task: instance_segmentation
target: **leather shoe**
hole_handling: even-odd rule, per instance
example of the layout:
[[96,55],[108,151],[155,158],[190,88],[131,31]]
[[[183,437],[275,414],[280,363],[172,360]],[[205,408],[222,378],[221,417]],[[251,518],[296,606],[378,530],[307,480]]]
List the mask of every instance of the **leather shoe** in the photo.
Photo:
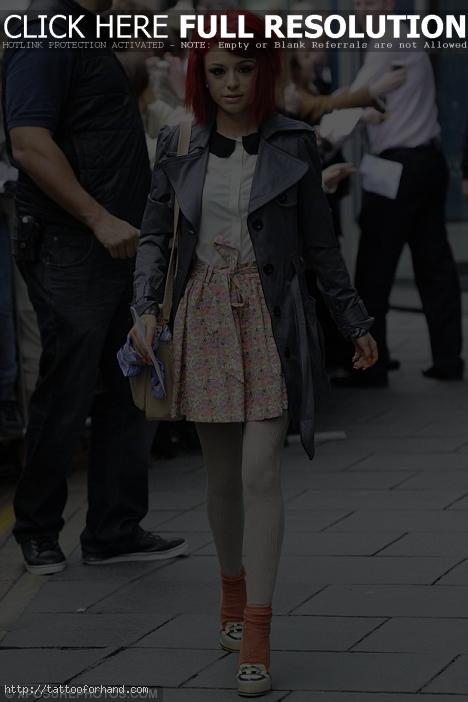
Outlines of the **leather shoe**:
[[140,530],[136,537],[134,542],[121,549],[117,549],[97,551],[82,549],[82,560],[85,565],[99,565],[103,564],[136,561],[149,561],[169,559],[186,554],[188,549],[188,542],[182,538],[170,539],[166,540],[159,535],[148,531]]
[[427,378],[445,381],[455,380],[455,381],[463,379],[463,367],[458,367],[452,370],[443,369],[436,366],[433,366],[428,369],[422,371],[422,375]]
[[48,575],[63,571],[66,567],[66,560],[56,537],[48,536],[43,536],[30,539],[20,544],[23,554],[24,561],[26,569],[31,573],[37,575]]

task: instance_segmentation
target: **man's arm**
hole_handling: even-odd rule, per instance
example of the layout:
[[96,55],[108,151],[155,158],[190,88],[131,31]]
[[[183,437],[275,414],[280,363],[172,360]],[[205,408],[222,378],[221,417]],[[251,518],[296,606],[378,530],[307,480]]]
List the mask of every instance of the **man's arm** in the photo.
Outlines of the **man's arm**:
[[9,132],[14,161],[37,185],[50,198],[79,221],[90,227],[97,238],[109,250],[111,257],[124,258],[135,254],[139,234],[135,228],[110,214],[83,189],[75,175],[65,155],[53,139],[53,134],[59,129],[66,111],[70,93],[77,78],[77,51],[44,49],[22,49],[15,52],[6,65],[4,102],[6,120],[5,129]]
[[112,257],[117,258],[131,257],[135,254],[139,236],[138,229],[112,215],[84,190],[78,181],[66,157],[53,139],[49,130],[45,128],[23,126],[11,128],[10,135],[13,157],[18,166],[27,173],[40,189],[61,207],[79,221],[91,229],[96,237],[109,251]]

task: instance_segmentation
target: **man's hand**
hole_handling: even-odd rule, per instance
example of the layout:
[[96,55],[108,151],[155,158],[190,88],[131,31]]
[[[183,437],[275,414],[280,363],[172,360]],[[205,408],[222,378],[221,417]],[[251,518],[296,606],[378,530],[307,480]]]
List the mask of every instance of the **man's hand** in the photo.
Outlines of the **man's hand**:
[[286,111],[292,114],[299,114],[301,111],[303,105],[303,101],[296,86],[292,81],[285,86],[283,94],[284,96],[284,107]]
[[130,258],[134,256],[137,249],[139,237],[139,231],[134,227],[128,223],[112,215],[103,209],[92,226],[93,233],[100,242],[109,252],[112,257],[120,259]]
[[355,353],[353,357],[353,368],[356,370],[362,369],[364,370],[374,365],[378,359],[378,352],[377,345],[371,334],[367,334],[367,335],[353,339],[352,338],[355,348]]
[[349,177],[356,172],[356,170],[353,164],[345,162],[346,163],[338,163],[330,165],[322,171],[322,181],[324,192],[327,194],[333,194],[336,190],[341,181]]
[[139,231],[126,222],[112,215],[88,193],[82,187],[65,155],[55,142],[48,129],[36,127],[14,127],[10,133],[14,159],[43,192],[74,218],[91,229],[98,240],[106,247],[113,258],[125,259],[135,255],[139,237]]
[[168,62],[169,66],[168,71],[168,77],[169,83],[178,99],[184,102],[185,96],[185,87],[186,79],[185,72],[181,58],[166,52],[163,59]]
[[363,113],[361,117],[361,121],[368,125],[378,125],[385,121],[386,117],[386,113],[380,112],[374,108],[366,108]]

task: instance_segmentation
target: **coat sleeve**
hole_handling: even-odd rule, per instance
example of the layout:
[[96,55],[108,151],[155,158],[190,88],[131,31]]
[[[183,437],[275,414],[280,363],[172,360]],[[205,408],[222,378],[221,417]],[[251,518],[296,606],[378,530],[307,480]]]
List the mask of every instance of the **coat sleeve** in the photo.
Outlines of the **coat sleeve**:
[[300,232],[302,255],[306,268],[314,271],[328,307],[341,333],[346,337],[351,337],[357,329],[365,329],[369,330],[374,320],[369,315],[364,304],[351,282],[348,270],[341,253],[333,227],[331,212],[322,188],[322,170],[314,133],[307,131],[304,136],[303,156],[307,161],[309,169],[300,182],[299,199]]
[[138,314],[157,311],[159,303],[163,302],[165,283],[169,261],[169,242],[173,234],[174,198],[174,192],[161,166],[161,160],[166,152],[175,128],[166,126],[159,131],[150,192],[147,201],[142,223],[136,259],[134,277],[134,289],[133,304]]

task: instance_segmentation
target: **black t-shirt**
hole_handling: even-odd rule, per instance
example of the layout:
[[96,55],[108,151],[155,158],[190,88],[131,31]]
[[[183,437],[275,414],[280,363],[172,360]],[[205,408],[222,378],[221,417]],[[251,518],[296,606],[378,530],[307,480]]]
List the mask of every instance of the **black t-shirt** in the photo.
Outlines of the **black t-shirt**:
[[77,68],[78,52],[71,49],[62,49],[42,48],[16,51],[9,62],[6,80],[6,116],[8,129],[23,126],[48,128],[54,134],[59,126],[69,93],[73,86],[74,73]]
[[[127,78],[118,60],[109,48],[50,48],[48,39],[43,39],[41,48],[7,50],[5,56],[4,101],[5,126],[7,130],[22,126],[47,128],[68,160],[84,189],[113,214],[139,227],[143,213],[150,182],[150,172],[143,126],[136,102],[131,93]],[[31,214],[44,221],[79,229],[84,227],[42,192],[27,174],[20,169],[17,194],[17,204],[19,212]],[[57,0],[53,5],[57,14],[85,15],[85,21],[79,24],[86,35],[85,41],[97,41],[95,34],[95,16],[71,0]],[[56,32],[62,28],[56,22]]]

